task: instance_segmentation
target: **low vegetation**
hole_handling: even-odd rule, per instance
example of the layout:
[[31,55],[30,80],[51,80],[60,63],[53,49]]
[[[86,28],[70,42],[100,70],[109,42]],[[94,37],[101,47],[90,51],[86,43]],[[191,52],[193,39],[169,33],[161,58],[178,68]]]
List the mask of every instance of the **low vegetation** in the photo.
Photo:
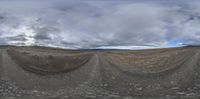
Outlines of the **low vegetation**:
[[31,72],[39,74],[51,74],[60,73],[69,72],[76,69],[80,67],[89,61],[91,54],[87,53],[73,52],[64,51],[60,52],[61,51],[53,50],[51,49],[50,51],[41,49],[27,48],[26,49],[22,48],[14,49],[12,48],[8,50],[8,53],[16,63],[24,69]]
[[161,72],[166,70],[171,69],[180,65],[193,55],[194,55],[194,52],[189,49],[182,49],[176,48],[178,49],[168,49],[150,50],[137,51],[119,52],[109,52],[105,54],[108,58],[111,63],[119,66],[119,68],[130,71],[150,72]]

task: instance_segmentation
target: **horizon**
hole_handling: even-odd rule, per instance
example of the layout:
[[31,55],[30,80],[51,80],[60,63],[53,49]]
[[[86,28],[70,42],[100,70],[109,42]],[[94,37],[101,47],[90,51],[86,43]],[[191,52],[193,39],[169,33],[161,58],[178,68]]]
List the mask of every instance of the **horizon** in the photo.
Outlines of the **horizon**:
[[200,45],[200,6],[199,8],[200,1],[194,0],[186,1],[188,0],[179,0],[175,1],[171,0],[164,1],[160,0],[154,0],[150,1],[146,0],[138,0],[128,1],[130,0],[118,1],[113,0],[105,1],[95,1],[89,0],[85,1],[75,0],[76,1],[68,0],[29,0],[30,1],[22,0],[0,0],[0,45],[32,46],[43,46],[64,48],[71,49],[146,49],[180,47],[187,45]]
[[136,46],[138,47],[133,46],[128,48],[126,47],[120,47],[122,46],[118,47],[110,47],[106,48],[108,47],[104,48],[105,47],[99,48],[69,48],[65,47],[53,46],[49,46],[33,45],[28,45],[30,46],[26,45],[0,45],[0,47],[36,47],[37,49],[37,47],[41,48],[39,47],[43,48],[42,47],[46,48],[50,48],[51,50],[51,48],[67,50],[132,50],[132,51],[136,50],[134,51],[139,50],[147,50],[162,49],[167,49],[176,48],[174,49],[178,48],[191,47],[200,47],[200,45],[185,45],[181,46],[165,47],[146,47]]

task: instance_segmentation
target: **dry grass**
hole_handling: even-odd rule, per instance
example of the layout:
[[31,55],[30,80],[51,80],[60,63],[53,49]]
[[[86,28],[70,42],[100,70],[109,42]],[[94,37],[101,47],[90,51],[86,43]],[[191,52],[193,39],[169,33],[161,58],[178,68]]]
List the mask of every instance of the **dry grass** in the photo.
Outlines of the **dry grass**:
[[73,52],[75,53],[71,52],[64,51],[60,52],[56,50],[50,50],[50,51],[46,49],[36,49],[32,48],[28,49],[23,48],[20,48],[16,49],[10,49],[9,48],[8,53],[18,65],[22,66],[23,69],[33,72],[41,74],[50,74],[68,72],[74,70],[88,62],[91,56],[91,54],[87,53]]
[[165,49],[149,50],[137,51],[119,52],[109,52],[104,54],[109,58],[109,59],[111,63],[116,64],[121,66],[120,68],[128,70],[132,70],[149,71],[160,71],[169,69],[175,67],[179,65],[185,61],[194,54],[190,49],[182,49],[176,48],[178,49]]

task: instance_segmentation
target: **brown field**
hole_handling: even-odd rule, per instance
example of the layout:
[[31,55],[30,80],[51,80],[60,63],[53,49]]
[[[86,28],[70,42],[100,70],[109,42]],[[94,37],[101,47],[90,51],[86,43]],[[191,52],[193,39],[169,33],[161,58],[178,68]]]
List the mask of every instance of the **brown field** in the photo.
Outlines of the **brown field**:
[[88,62],[88,61],[91,57],[91,54],[87,53],[73,52],[66,52],[55,50],[51,50],[45,51],[41,49],[37,49],[31,48],[33,49],[27,48],[29,49],[23,48],[19,48],[15,49],[10,49],[9,48],[8,53],[16,62],[16,63],[23,67],[23,69],[33,72],[41,74],[46,74],[44,73],[51,74],[60,73],[64,72],[68,72],[78,68]]
[[105,53],[105,55],[111,63],[118,65],[120,65],[120,68],[128,71],[132,71],[136,70],[140,72],[161,72],[179,66],[185,61],[193,55],[194,55],[194,51],[193,51],[190,49],[183,49],[177,48],[175,49],[169,49],[151,50],[137,51],[113,52],[109,52]]

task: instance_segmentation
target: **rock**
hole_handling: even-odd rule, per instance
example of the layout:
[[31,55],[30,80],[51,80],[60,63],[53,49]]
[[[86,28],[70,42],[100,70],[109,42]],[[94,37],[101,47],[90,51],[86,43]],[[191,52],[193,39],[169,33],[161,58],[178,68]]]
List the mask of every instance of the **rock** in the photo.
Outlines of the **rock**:
[[140,91],[144,88],[141,87],[136,88],[136,89]]
[[125,97],[121,98],[123,99],[133,99],[133,97],[129,96]]
[[121,96],[112,94],[108,96],[112,98],[117,98]]
[[105,84],[102,86],[106,86],[105,87],[109,85]]
[[176,94],[183,95],[186,93],[184,92],[176,92]]

